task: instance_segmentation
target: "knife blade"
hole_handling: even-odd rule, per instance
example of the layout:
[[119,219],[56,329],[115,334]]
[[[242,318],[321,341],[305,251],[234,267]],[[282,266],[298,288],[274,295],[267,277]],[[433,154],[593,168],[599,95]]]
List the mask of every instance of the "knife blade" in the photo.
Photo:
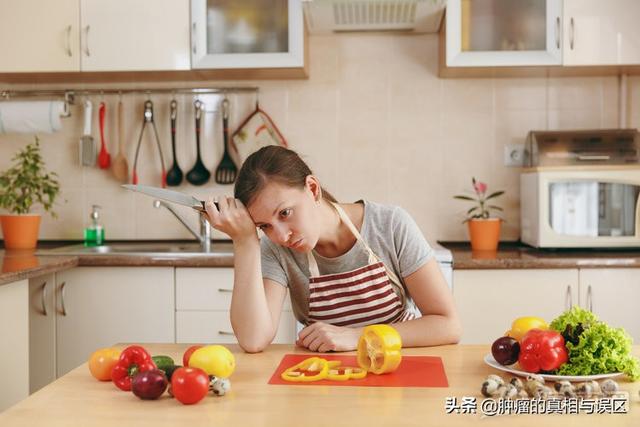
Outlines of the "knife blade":
[[[187,194],[171,190],[155,187],[143,185],[138,185],[124,184],[123,187],[129,190],[141,193],[166,201],[190,207],[201,212],[205,212],[205,202]],[[218,207],[217,203],[213,203]]]

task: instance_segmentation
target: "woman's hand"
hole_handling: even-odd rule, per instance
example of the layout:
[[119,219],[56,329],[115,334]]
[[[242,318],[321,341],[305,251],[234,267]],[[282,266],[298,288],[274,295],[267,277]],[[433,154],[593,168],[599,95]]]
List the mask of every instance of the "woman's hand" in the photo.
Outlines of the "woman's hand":
[[333,351],[346,351],[355,350],[362,330],[358,328],[341,327],[321,322],[316,322],[306,327],[300,331],[296,345],[304,347],[312,351],[322,352]]
[[205,206],[208,220],[214,228],[229,235],[234,242],[249,238],[257,238],[257,234],[256,227],[248,211],[240,200],[229,197],[222,197],[217,200],[218,208],[214,205],[213,199],[210,197]]

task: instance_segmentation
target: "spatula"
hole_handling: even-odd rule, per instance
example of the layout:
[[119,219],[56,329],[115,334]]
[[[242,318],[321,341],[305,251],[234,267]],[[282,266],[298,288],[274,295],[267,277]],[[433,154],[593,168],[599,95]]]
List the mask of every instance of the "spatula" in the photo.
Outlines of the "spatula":
[[118,123],[118,151],[112,163],[112,171],[116,179],[121,182],[128,182],[128,163],[124,153],[123,143],[124,139],[123,110],[123,104],[120,100],[117,107]]
[[95,166],[97,153],[96,152],[96,147],[93,138],[91,134],[92,104],[90,100],[86,99],[84,102],[84,127],[83,134],[80,140],[80,158],[82,166]]
[[109,169],[111,162],[111,157],[107,150],[105,138],[104,133],[105,120],[106,110],[106,104],[103,102],[101,102],[99,108],[99,123],[101,143],[101,147],[100,151],[98,155],[98,164],[101,169]]
[[231,184],[235,181],[237,173],[237,167],[235,164],[228,151],[229,139],[228,121],[229,115],[229,102],[227,98],[225,98],[222,103],[223,128],[224,144],[224,151],[223,156],[215,172],[215,182],[221,184]]

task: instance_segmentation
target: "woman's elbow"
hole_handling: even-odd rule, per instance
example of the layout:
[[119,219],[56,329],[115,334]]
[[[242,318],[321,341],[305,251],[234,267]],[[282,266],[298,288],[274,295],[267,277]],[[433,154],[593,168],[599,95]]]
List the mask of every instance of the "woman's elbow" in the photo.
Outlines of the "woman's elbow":
[[463,332],[463,328],[459,318],[457,316],[453,316],[450,320],[449,330],[448,337],[449,344],[458,344],[462,337]]

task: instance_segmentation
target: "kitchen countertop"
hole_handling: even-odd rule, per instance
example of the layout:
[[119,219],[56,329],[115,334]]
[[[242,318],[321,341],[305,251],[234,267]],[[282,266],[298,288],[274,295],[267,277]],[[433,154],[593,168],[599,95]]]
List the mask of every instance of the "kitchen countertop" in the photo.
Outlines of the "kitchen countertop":
[[[627,414],[531,415],[505,415],[482,418],[480,386],[486,375],[499,373],[483,363],[483,357],[489,350],[489,346],[453,345],[402,350],[404,355],[423,355],[442,357],[449,384],[449,388],[410,388],[378,387],[267,385],[268,381],[285,353],[305,353],[302,349],[289,345],[271,345],[264,353],[252,354],[243,353],[236,344],[227,346],[236,356],[237,368],[231,378],[232,390],[224,397],[209,395],[196,405],[185,406],[165,394],[157,401],[141,401],[132,394],[120,391],[108,382],[98,382],[89,374],[86,363],[0,414],[0,424],[4,427],[40,425],[44,419],[47,426],[166,426],[187,425],[191,427],[202,426],[348,426],[443,425],[460,426],[483,422],[489,425],[513,426],[517,416],[517,426],[606,425],[610,427],[640,425],[640,382],[631,383],[624,379],[619,379],[620,388],[630,393]],[[446,397],[456,397],[459,403],[464,395],[477,398],[478,410],[476,414],[445,414]],[[152,354],[166,354],[179,361],[188,344],[144,344]],[[634,354],[640,355],[640,346],[634,346]]]
[[72,256],[45,256],[37,255],[34,250],[0,250],[0,285],[43,275],[70,268],[77,266],[79,262],[78,257]]
[[600,249],[570,250],[566,249],[548,250],[537,249],[532,247],[516,243],[501,243],[497,252],[472,251],[468,242],[438,242],[452,252],[454,270],[458,269],[547,269],[570,268],[640,268],[640,249]]

